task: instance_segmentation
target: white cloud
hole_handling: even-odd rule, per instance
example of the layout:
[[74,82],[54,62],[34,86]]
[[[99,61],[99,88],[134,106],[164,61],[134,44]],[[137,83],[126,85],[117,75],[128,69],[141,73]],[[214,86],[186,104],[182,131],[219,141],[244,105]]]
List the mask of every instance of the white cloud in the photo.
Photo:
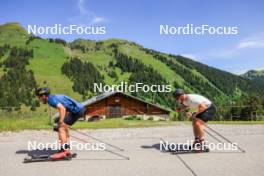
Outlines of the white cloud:
[[264,37],[264,33],[256,33],[237,41],[231,45],[227,45],[220,47],[210,49],[204,52],[197,52],[194,54],[186,53],[181,55],[192,59],[198,61],[226,70],[231,72],[235,74],[242,74],[246,72],[251,69],[259,70],[263,69],[263,59]]
[[189,58],[193,60],[198,61],[197,57],[193,54],[187,54],[189,53],[185,54],[179,54],[182,56]]
[[81,14],[85,14],[86,13],[85,6],[85,1],[83,0],[78,0],[77,7],[78,5],[78,9]]
[[78,15],[67,19],[72,23],[82,25],[91,25],[103,23],[108,21],[107,20],[105,17],[99,16],[94,12],[88,9],[86,4],[85,0],[77,0],[77,5]]
[[239,49],[254,48],[264,48],[264,33],[257,33],[247,38],[242,40],[242,41],[238,43],[237,48]]
[[255,39],[257,40],[251,39],[253,40],[243,41],[238,44],[238,49],[251,48],[264,48],[264,39]]
[[91,23],[94,24],[101,23],[106,21],[106,19],[102,17],[99,17],[95,16],[92,21]]
[[216,48],[211,50],[206,53],[206,56],[210,58],[211,57],[222,59],[228,59],[236,57],[240,55],[244,52],[246,52],[245,49],[257,49],[264,48],[264,33],[255,33],[248,37],[243,39],[232,46],[224,48]]

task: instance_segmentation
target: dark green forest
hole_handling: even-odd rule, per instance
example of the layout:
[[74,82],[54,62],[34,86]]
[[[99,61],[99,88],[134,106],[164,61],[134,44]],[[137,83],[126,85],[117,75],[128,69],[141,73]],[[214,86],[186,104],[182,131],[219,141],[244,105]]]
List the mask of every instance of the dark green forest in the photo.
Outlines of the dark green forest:
[[[115,55],[116,60],[116,64],[115,65],[120,68],[123,72],[128,72],[132,73],[129,79],[129,84],[144,83],[142,84],[149,85],[168,85],[169,83],[156,71],[153,68],[149,66],[144,65],[139,59],[133,58],[132,58],[121,53],[116,52]],[[153,103],[157,103],[164,106],[169,107],[172,109],[176,108],[175,107],[175,100],[172,95],[172,92],[159,92],[155,93],[151,92],[146,92],[140,91],[142,92],[136,92],[130,93],[133,95],[144,99],[148,99]]]
[[2,47],[0,47],[1,56],[9,52],[9,54],[5,61],[1,62],[1,67],[4,71],[4,74],[0,78],[0,107],[7,107],[6,110],[10,111],[14,107],[20,108],[22,104],[26,105],[31,107],[31,110],[35,110],[37,105],[39,105],[35,98],[34,91],[37,85],[35,80],[33,70],[27,70],[26,67],[29,63],[29,59],[33,58],[33,50],[30,50],[14,47],[11,48],[9,45],[5,45]]
[[103,78],[103,77],[92,63],[87,62],[83,62],[79,59],[78,58],[75,58],[71,59],[67,62],[63,64],[61,69],[62,73],[66,75],[68,78],[72,80],[74,84],[73,85],[72,89],[77,92],[81,94],[83,97],[83,99],[90,97],[89,93],[93,92],[93,83],[104,83]]

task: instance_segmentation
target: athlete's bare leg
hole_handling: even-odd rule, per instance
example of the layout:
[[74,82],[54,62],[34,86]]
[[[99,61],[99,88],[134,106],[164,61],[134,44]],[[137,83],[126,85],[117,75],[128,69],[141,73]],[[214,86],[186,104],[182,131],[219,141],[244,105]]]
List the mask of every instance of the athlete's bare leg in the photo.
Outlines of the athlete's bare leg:
[[70,138],[69,133],[69,128],[67,127],[66,131],[67,133],[67,137],[66,135],[67,139],[67,143],[69,143],[69,136]]
[[198,128],[197,125],[196,119],[192,119],[193,132],[195,139],[199,139],[199,133],[197,129]]
[[60,143],[63,145],[63,144],[67,143],[67,127],[63,126],[59,127],[59,131],[58,129]]
[[205,139],[204,124],[204,123],[206,123],[201,120],[197,118],[195,118],[195,128],[196,130],[200,141],[203,141]]

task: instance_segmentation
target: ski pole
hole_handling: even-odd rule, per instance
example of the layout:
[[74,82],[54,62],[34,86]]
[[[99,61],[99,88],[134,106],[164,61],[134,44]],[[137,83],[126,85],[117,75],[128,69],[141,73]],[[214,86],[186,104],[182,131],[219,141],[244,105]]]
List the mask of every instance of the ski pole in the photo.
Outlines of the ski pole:
[[[226,141],[232,144],[234,144],[234,143],[225,137],[215,130],[210,127],[205,123],[203,122],[205,127],[212,131]],[[243,153],[245,153],[245,150],[240,147],[236,144],[237,148]]]
[[[233,142],[228,139],[218,132],[210,127],[203,121],[196,117],[192,116],[192,119],[194,119],[198,120],[202,122],[204,126],[213,132],[226,141],[231,144],[235,144]],[[237,148],[243,153],[245,153],[245,150],[240,147],[236,144]]]
[[73,128],[69,128],[71,129],[78,133],[91,138],[102,143],[108,144],[107,145],[117,149],[120,151],[124,151],[125,150],[117,146],[111,144],[103,141],[90,135],[85,133]]
[[222,143],[222,141],[218,139],[218,138],[213,135],[208,131],[205,129],[203,130],[209,135],[220,143]]
[[[187,169],[191,172],[193,176],[197,176],[197,175],[193,169],[187,164],[179,154],[176,154],[177,157]],[[165,140],[161,138],[161,142],[162,140],[165,144],[167,142]]]
[[[197,118],[192,115],[192,117],[190,118],[195,119],[201,121],[204,125],[204,126],[216,134],[229,143],[234,144],[234,143],[225,137],[215,130],[210,127],[203,121]],[[236,144],[237,148],[243,153],[245,153],[245,150],[240,147]],[[179,112],[183,112],[183,110],[178,109],[175,111]],[[213,136],[211,133],[210,136]],[[220,141],[219,139],[218,141]]]
[[[120,157],[126,160],[130,160],[130,158],[128,157],[115,152],[107,149],[103,150],[106,151],[110,153]],[[71,135],[70,136],[70,137],[74,138],[80,141],[85,143],[89,143],[89,142],[85,140],[75,136]]]

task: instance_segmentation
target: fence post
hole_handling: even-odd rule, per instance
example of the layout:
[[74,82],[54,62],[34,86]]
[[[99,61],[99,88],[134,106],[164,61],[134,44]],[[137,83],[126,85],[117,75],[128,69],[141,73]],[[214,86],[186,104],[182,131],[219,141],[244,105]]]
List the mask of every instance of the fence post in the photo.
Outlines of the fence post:
[[49,105],[49,124],[52,125],[52,109]]

